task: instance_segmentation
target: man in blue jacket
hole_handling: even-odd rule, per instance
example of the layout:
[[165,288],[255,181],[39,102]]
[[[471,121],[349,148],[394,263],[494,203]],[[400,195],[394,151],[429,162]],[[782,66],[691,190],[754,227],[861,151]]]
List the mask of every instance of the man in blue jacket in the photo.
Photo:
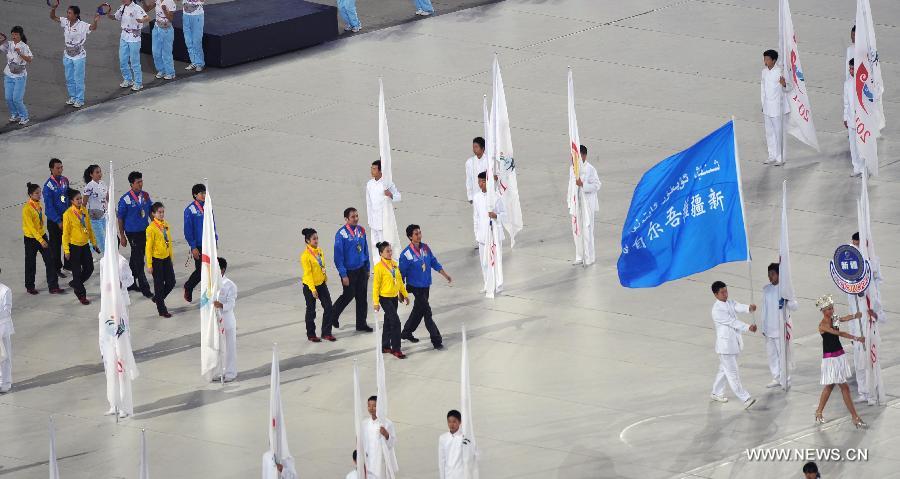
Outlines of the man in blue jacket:
[[399,268],[402,276],[405,280],[408,292],[415,297],[412,310],[401,332],[401,338],[417,344],[419,340],[412,335],[418,327],[423,318],[432,343],[435,349],[443,349],[442,338],[439,330],[432,318],[432,311],[429,303],[430,287],[432,282],[431,271],[438,271],[449,283],[453,281],[443,268],[427,244],[421,242],[422,235],[419,225],[411,224],[406,229],[406,234],[411,243],[399,255]]
[[117,205],[117,213],[120,246],[124,247],[131,243],[131,254],[129,263],[135,282],[128,290],[141,292],[147,298],[153,297],[144,269],[145,261],[146,229],[149,224],[152,201],[149,194],[143,190],[143,181],[141,172],[134,171],[128,174],[130,189],[121,196]]
[[334,248],[334,262],[341,279],[343,290],[341,296],[334,302],[333,326],[339,328],[339,316],[350,301],[355,299],[356,313],[356,331],[373,332],[366,322],[367,308],[367,287],[370,268],[367,237],[365,229],[358,225],[359,219],[358,211],[352,207],[344,209],[345,224],[335,233]]
[[68,178],[62,175],[64,167],[61,160],[53,157],[49,162],[50,176],[43,187],[42,195],[45,203],[45,211],[47,218],[47,227],[49,238],[49,246],[48,251],[50,255],[49,259],[60,277],[64,278],[67,276],[60,270],[64,269],[71,270],[68,259],[63,264],[61,251],[62,245],[62,216],[69,206],[69,199],[67,195],[70,185]]
[[192,302],[192,293],[195,287],[200,283],[201,277],[200,269],[201,263],[202,243],[205,199],[206,195],[206,187],[202,184],[195,184],[192,188],[193,201],[187,205],[184,211],[184,236],[191,250],[191,254],[194,260],[195,267],[194,271],[184,285],[184,299],[188,302]]

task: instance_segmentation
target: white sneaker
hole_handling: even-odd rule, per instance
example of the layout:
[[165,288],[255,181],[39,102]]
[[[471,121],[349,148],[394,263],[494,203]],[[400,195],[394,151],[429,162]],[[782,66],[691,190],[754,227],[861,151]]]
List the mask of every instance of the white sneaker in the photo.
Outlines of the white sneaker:
[[420,15],[424,13],[424,11],[420,9],[418,9],[415,11],[415,15]]
[[875,406],[877,405],[877,401],[876,400],[872,398],[868,398],[867,400],[867,404],[870,406]]
[[779,381],[774,379],[771,382],[766,385],[766,388],[773,388],[778,387],[781,385]]
[[751,397],[744,401],[744,410],[748,410],[755,404],[757,400],[755,398]]
[[767,164],[769,164],[775,161],[771,158],[768,158],[762,163]]
[[353,29],[349,25],[344,28],[344,31],[349,32],[351,32]]
[[19,125],[23,125],[21,126],[27,125],[30,121],[30,120],[26,118],[27,119],[22,119],[19,121]]
[[128,417],[128,415],[127,413],[123,411],[119,411],[118,417],[120,418],[124,418]]
[[155,78],[160,79],[162,79],[164,75],[163,74],[162,72],[158,72],[155,74]]
[[356,27],[351,30],[353,33],[357,33],[357,32],[361,31],[361,25],[360,27]]
[[7,385],[5,386],[0,386],[0,394],[5,394],[9,392],[11,388],[11,385]]
[[773,164],[773,166],[783,166],[785,162],[783,160],[781,161],[775,161]]
[[198,65],[193,69],[198,73],[203,71],[205,67],[203,66]]
[[141,90],[143,89],[142,85],[141,85],[136,84],[131,87],[131,90],[136,92]]
[[111,416],[116,414],[117,412],[115,408],[110,408],[109,410],[104,413],[104,415]]
[[125,80],[122,81],[119,86],[122,88],[127,88],[132,86],[133,84],[133,82]]
[[197,67],[193,64],[190,64],[184,69],[190,71],[195,69]]
[[20,120],[16,115],[15,117],[14,115],[9,118],[9,123],[16,123]]
[[84,103],[82,102],[75,102],[71,105],[75,108],[80,108],[84,106]]
[[171,75],[165,75],[163,78],[166,80],[172,80],[176,78],[177,77],[173,74]]
[[858,395],[854,400],[853,402],[856,403],[866,403],[868,402],[868,398],[866,396],[862,395]]
[[574,266],[578,265],[582,265],[583,264],[583,260],[581,259],[574,259],[571,264]]
[[65,104],[67,105],[71,105],[75,103],[75,99],[70,97],[66,102]]
[[427,16],[431,15],[431,13],[423,10],[417,10],[416,13],[416,15],[423,16]]
[[728,398],[714,394],[710,395],[711,400],[718,402],[724,403],[728,403]]

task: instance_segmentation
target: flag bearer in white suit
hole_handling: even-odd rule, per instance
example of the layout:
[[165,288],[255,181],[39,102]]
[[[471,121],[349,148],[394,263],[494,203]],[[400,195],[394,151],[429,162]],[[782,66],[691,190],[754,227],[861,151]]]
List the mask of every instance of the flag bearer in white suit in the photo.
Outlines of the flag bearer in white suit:
[[[486,172],[480,172],[478,175],[478,182],[480,190],[473,198],[473,206],[475,214],[476,228],[476,240],[478,244],[482,270],[485,281],[488,276],[488,265],[486,261],[486,256],[483,251],[490,238],[490,222],[493,221],[497,223],[500,242],[497,247],[501,246],[505,236],[502,224],[505,219],[505,211],[502,200],[498,197],[492,211],[489,211],[487,200]],[[498,285],[498,291],[501,289],[502,285]]]
[[225,276],[227,266],[227,262],[225,258],[219,257],[218,260],[222,276],[222,280],[217,299],[214,303],[215,308],[219,309],[223,320],[224,329],[225,345],[224,381],[229,382],[234,380],[237,374],[236,361],[236,320],[234,312],[237,294],[237,288],[234,282]]
[[11,367],[12,359],[11,336],[14,332],[14,329],[11,317],[12,301],[10,288],[0,282],[0,394],[7,393],[11,387]]
[[[465,162],[467,199],[472,205],[474,197],[479,192],[478,179],[478,174],[483,171],[487,171],[487,156],[484,155],[485,143],[485,139],[481,137],[477,137],[473,139],[472,150],[474,155]],[[477,220],[474,216],[474,208],[473,210],[473,227],[477,239]]]
[[[867,376],[866,369],[868,357],[864,342],[852,340],[851,344],[852,356],[854,367],[858,393],[853,402],[860,403],[867,403],[873,406],[877,403],[876,399],[868,394]],[[865,311],[865,298],[849,294],[847,296],[850,315]],[[847,331],[853,336],[865,336],[865,320],[855,319],[847,322]],[[851,243],[858,248],[860,247],[860,237],[858,231],[851,236]],[[873,281],[881,282],[880,269],[873,269]],[[877,312],[870,310],[869,314],[878,319]]]
[[474,455],[474,451],[470,444],[469,440],[465,437],[460,429],[462,420],[460,411],[452,410],[447,413],[448,432],[442,434],[439,438],[438,450],[439,472],[440,479],[470,479],[466,472],[464,455]]
[[382,226],[383,215],[382,210],[385,204],[383,199],[385,196],[391,198],[392,202],[401,202],[401,194],[393,183],[385,184],[382,178],[381,164],[381,160],[377,160],[372,163],[371,170],[372,179],[369,180],[366,186],[366,193],[367,215],[372,243],[375,244],[384,241],[383,224]]
[[354,469],[345,476],[345,479],[360,479],[359,476],[357,469],[357,452],[355,449],[352,454],[353,463],[354,465]]
[[757,401],[744,388],[741,383],[738,367],[737,360],[743,346],[741,335],[744,331],[756,332],[756,325],[749,325],[737,319],[737,313],[749,313],[756,310],[756,305],[745,305],[728,299],[728,292],[726,284],[720,281],[712,283],[712,291],[716,299],[711,311],[716,333],[716,344],[715,349],[720,361],[719,370],[713,385],[711,399],[720,402],[728,402],[724,395],[726,380],[732,391],[744,404],[745,409],[749,409]]
[[[851,43],[847,48],[846,53],[846,59],[844,65],[847,65],[850,61],[854,59],[855,53],[855,38],[856,26],[854,25],[851,29],[850,33],[850,37]],[[853,73],[849,73],[849,77],[853,77]]]
[[[569,184],[582,188],[587,205],[591,213],[585,217],[583,222],[585,235],[583,257],[578,256],[579,249],[576,245],[576,257],[573,264],[581,264],[590,265],[595,262],[594,233],[594,218],[599,208],[598,195],[601,184],[595,167],[586,161],[588,151],[585,145],[580,145],[580,152],[582,160],[578,178],[572,183],[571,179],[574,175],[574,170],[570,165],[569,172],[570,180]],[[576,191],[569,191],[567,197],[571,203],[576,194]],[[583,239],[576,236],[574,241],[579,242]],[[574,203],[569,205],[570,211],[575,207]]]
[[779,263],[771,263],[768,267],[768,278],[770,283],[763,287],[763,302],[761,307],[762,323],[762,334],[766,339],[766,347],[770,371],[773,379],[766,387],[771,388],[778,387],[780,383],[781,366],[783,354],[782,327],[784,320],[782,309],[786,307],[788,311],[795,311],[799,308],[797,302],[792,300],[785,300],[779,296]]
[[361,442],[365,451],[365,461],[366,479],[386,479],[395,477],[398,466],[395,451],[397,440],[393,423],[388,418],[380,418],[376,417],[377,396],[371,396],[367,402],[367,407],[370,417],[363,420],[361,428]]
[[785,81],[781,68],[777,65],[778,53],[773,50],[766,50],[763,55],[764,59],[764,67],[761,74],[761,96],[762,110],[764,117],[768,154],[768,158],[764,163],[773,163],[776,167],[781,165],[785,162],[782,156],[785,115],[789,113],[789,105],[785,92],[790,91],[791,87]]
[[851,163],[853,170],[852,176],[860,176],[865,169],[865,161],[859,157],[856,140],[857,135],[855,117],[856,87],[854,75],[854,59],[850,58],[848,62],[848,68],[849,76],[845,79],[843,87],[843,121],[844,125],[847,129],[850,148],[851,159]]

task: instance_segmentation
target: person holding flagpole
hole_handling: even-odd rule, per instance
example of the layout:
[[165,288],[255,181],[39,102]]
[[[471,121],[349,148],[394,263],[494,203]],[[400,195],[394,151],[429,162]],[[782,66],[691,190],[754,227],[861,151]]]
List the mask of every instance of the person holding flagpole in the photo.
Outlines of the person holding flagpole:
[[370,396],[367,402],[367,410],[370,416],[363,421],[360,433],[365,453],[365,467],[366,479],[391,479],[395,477],[396,458],[395,451],[397,443],[397,437],[393,422],[387,418],[378,417],[377,412],[378,396]]
[[[479,255],[485,284],[487,284],[490,273],[489,255],[485,251],[487,246],[491,241],[492,227],[491,223],[494,223],[499,239],[498,248],[504,238],[504,230],[501,226],[505,220],[506,214],[502,199],[497,198],[492,208],[488,205],[487,182],[487,172],[480,172],[477,177],[480,190],[473,198],[477,228],[476,238],[479,246]],[[497,285],[497,291],[502,291],[502,283]],[[484,285],[480,292],[485,292]]]
[[380,242],[376,245],[381,259],[374,268],[373,275],[373,288],[372,293],[374,308],[376,312],[384,308],[384,328],[382,332],[382,352],[391,354],[399,359],[405,359],[406,355],[401,352],[401,324],[397,310],[400,302],[409,305],[409,299],[403,276],[396,261],[392,260],[392,248],[389,242]]
[[782,156],[784,127],[786,120],[786,116],[789,112],[789,106],[785,93],[791,89],[786,82],[781,69],[777,64],[778,52],[770,49],[763,52],[764,65],[761,75],[761,95],[762,111],[764,118],[768,156],[765,164],[773,163],[776,167],[783,165],[784,161]]
[[382,173],[382,164],[381,160],[377,160],[372,163],[370,170],[372,178],[367,182],[366,190],[367,215],[372,242],[376,244],[385,240],[383,218],[383,208],[385,208],[387,203],[384,198],[389,198],[391,202],[401,202],[401,194],[393,182],[385,184]]
[[765,338],[770,372],[773,380],[765,386],[771,388],[778,387],[781,383],[781,368],[784,354],[782,336],[784,319],[783,311],[786,307],[788,311],[797,311],[798,305],[796,301],[783,299],[779,292],[779,263],[770,263],[767,269],[769,283],[763,287],[763,301],[761,306],[762,326],[762,334]]
[[82,203],[83,195],[78,190],[70,189],[67,195],[72,205],[63,215],[63,234],[62,241],[65,260],[70,262],[73,277],[69,284],[81,304],[87,305],[91,302],[86,298],[86,292],[84,284],[91,276],[94,270],[91,248],[96,252],[100,253],[87,210]]
[[855,119],[856,117],[856,81],[854,77],[854,59],[852,57],[847,63],[849,76],[845,79],[843,86],[843,123],[848,132],[850,154],[852,170],[851,176],[859,177],[865,169],[865,162],[860,156],[858,151],[856,138],[857,134]]
[[161,317],[168,318],[172,317],[165,304],[165,299],[174,287],[175,283],[175,277],[173,263],[173,251],[170,228],[165,218],[165,206],[160,202],[156,202],[150,207],[153,220],[146,228],[146,267],[153,277],[154,289],[153,300]]
[[236,358],[236,318],[234,312],[237,295],[237,288],[234,282],[230,278],[226,277],[227,263],[226,259],[218,256],[217,260],[221,274],[221,284],[216,299],[213,303],[214,307],[219,310],[224,330],[225,353],[222,382],[230,382],[235,380],[237,375]]
[[274,345],[270,374],[270,395],[268,429],[268,438],[269,448],[262,458],[262,479],[298,479],[295,461],[289,449],[288,439],[280,390],[280,371],[277,350],[277,345]]
[[450,410],[447,414],[447,419],[448,431],[440,435],[438,443],[438,455],[439,479],[468,479],[465,468],[464,455],[469,452],[469,443],[461,430],[462,417],[460,412],[456,410]]
[[711,311],[716,333],[716,341],[715,350],[719,357],[720,365],[712,390],[711,400],[725,403],[729,400],[724,396],[726,380],[732,391],[744,405],[744,409],[748,409],[754,405],[756,401],[744,388],[741,383],[737,360],[744,345],[740,334],[746,331],[757,332],[756,324],[749,325],[737,319],[737,313],[752,313],[757,309],[755,304],[745,305],[729,299],[727,285],[721,281],[715,281],[711,288],[716,300]]
[[22,227],[24,238],[25,260],[25,287],[27,292],[32,295],[39,294],[35,287],[36,265],[36,256],[40,254],[45,266],[47,283],[50,294],[61,294],[65,292],[58,285],[58,271],[54,263],[55,257],[48,249],[50,245],[44,228],[44,209],[41,203],[41,189],[39,185],[28,182],[26,187],[29,200],[22,207]]
[[[308,340],[312,342],[319,342],[323,339],[332,342],[337,341],[332,332],[334,313],[331,297],[328,289],[324,253],[319,247],[319,238],[315,229],[305,227],[302,232],[306,246],[301,256],[303,294],[305,299],[306,305],[305,323]],[[316,300],[322,304],[323,311],[322,332],[321,340],[316,334],[315,317]]]
[[10,288],[4,284],[0,282],[0,394],[5,394],[11,389],[12,379],[12,354],[11,335],[15,333],[11,315],[12,307],[12,296]]
[[[570,180],[570,185],[574,185],[583,192],[582,198],[586,204],[581,209],[583,218],[581,222],[583,230],[582,235],[575,234],[575,241],[582,244],[576,243],[576,255],[573,265],[581,265],[588,266],[593,264],[596,259],[594,244],[594,226],[595,214],[599,209],[598,194],[601,184],[596,168],[587,161],[588,148],[584,145],[580,145],[579,150],[581,163],[577,179],[575,175],[574,168],[570,166],[569,170]],[[568,198],[573,198],[576,192],[569,192]],[[575,207],[574,201],[570,206],[570,210]],[[577,216],[573,216],[573,223],[577,220]]]
[[815,413],[815,422],[821,424],[826,423],[823,414],[824,408],[835,385],[839,386],[845,404],[851,415],[853,424],[859,429],[868,426],[858,415],[851,397],[849,389],[846,383],[852,373],[840,341],[840,336],[859,342],[865,342],[865,338],[861,336],[854,336],[849,333],[839,330],[839,323],[861,318],[863,314],[859,312],[841,317],[834,315],[833,298],[829,295],[824,295],[817,300],[816,305],[822,312],[823,316],[818,326],[818,331],[822,337],[823,355],[821,366],[821,383],[823,387],[818,406]]
[[[468,202],[473,205],[473,200],[479,189],[478,184],[478,174],[483,171],[487,171],[487,157],[485,154],[485,139],[481,137],[477,137],[473,139],[472,148],[473,156],[466,160],[465,166],[466,178],[466,189]],[[476,249],[477,247],[477,221],[474,217],[473,211],[473,228],[476,238]]]
[[[857,386],[857,396],[853,401],[857,403],[869,403],[870,399],[867,381],[867,366],[868,358],[865,343],[857,341],[852,341],[852,360],[854,364],[856,382]],[[865,297],[861,298],[857,295],[847,294],[850,315],[867,309],[866,307],[860,304],[860,301],[865,301]],[[848,332],[853,336],[863,336],[865,332],[861,318],[847,323]],[[856,248],[860,249],[860,237],[859,232],[855,232],[851,237],[851,242]],[[880,271],[873,271],[873,280],[880,280]],[[878,317],[874,311],[868,308],[869,316]],[[874,404],[874,397],[872,401]]]

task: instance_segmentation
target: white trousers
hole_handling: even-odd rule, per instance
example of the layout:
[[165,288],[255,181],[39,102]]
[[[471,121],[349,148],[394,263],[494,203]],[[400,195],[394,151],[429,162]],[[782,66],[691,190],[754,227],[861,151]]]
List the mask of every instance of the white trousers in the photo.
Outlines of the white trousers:
[[770,161],[779,162],[783,161],[782,155],[783,141],[783,125],[787,120],[786,115],[771,117],[764,114],[766,138],[768,153],[768,158]]
[[484,288],[488,276],[488,272],[489,268],[488,263],[485,259],[485,250],[486,244],[484,243],[478,242],[478,247],[479,261],[481,266],[482,272],[482,289]]
[[848,121],[848,135],[850,148],[851,162],[854,174],[865,172],[865,162],[859,157],[856,139],[857,133],[855,128]]
[[236,329],[232,328],[231,329],[225,328],[225,367],[224,371],[225,379],[230,380],[236,378],[237,374],[236,363]]
[[719,354],[720,364],[713,386],[712,393],[720,396],[724,396],[726,379],[732,391],[739,400],[744,401],[750,398],[750,394],[743,387],[740,379],[737,361],[738,354]]
[[2,341],[6,357],[0,362],[0,389],[6,390],[11,386],[12,378],[12,356],[11,335],[5,334],[0,337],[0,341]]
[[[584,218],[584,238],[580,238],[574,235],[575,221],[575,217],[571,217],[573,228],[573,237],[576,244],[576,248],[575,261],[583,261],[587,265],[593,264],[595,260],[594,229],[594,212]],[[578,244],[583,241],[583,245]],[[583,248],[583,254],[578,254],[581,253]]]
[[781,370],[783,354],[782,351],[782,346],[780,338],[776,338],[766,337],[766,347],[770,371],[774,380],[780,381]]
[[868,358],[863,343],[854,340],[853,345],[853,359],[857,385],[858,394],[868,399],[869,395],[868,392],[866,371],[867,361]]

